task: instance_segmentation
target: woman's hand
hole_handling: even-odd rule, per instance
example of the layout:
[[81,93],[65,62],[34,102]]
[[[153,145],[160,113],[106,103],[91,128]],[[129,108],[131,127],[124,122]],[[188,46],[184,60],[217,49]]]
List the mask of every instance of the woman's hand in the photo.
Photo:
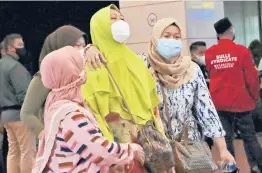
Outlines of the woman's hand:
[[220,151],[220,164],[232,163],[236,164],[236,162],[234,158],[227,149],[223,149],[225,150]]
[[112,167],[111,167],[109,171],[111,173],[125,173],[126,172],[125,167],[124,165],[118,166],[117,165]]
[[225,138],[223,137],[217,137],[213,139],[215,144],[217,147],[220,154],[220,164],[228,163],[230,162],[236,164],[236,162],[234,158],[227,149],[227,144],[226,146]]
[[143,149],[140,145],[134,143],[132,144],[131,145],[132,150],[133,148],[134,154],[135,154],[134,159],[140,162],[142,166],[143,164],[144,166],[145,156]]
[[130,165],[128,164],[126,165],[119,165],[121,166],[118,165],[114,166],[109,169],[109,173],[128,173],[130,170]]
[[85,53],[85,57],[88,63],[90,68],[92,69],[96,69],[101,67],[102,66],[105,61],[106,63],[106,61],[103,55],[98,49],[98,48],[93,45],[89,45],[84,49],[86,49]]

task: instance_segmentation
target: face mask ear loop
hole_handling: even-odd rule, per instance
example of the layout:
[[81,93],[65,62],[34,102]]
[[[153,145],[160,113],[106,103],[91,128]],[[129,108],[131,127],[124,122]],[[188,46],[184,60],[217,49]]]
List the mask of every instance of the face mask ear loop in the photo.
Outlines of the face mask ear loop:
[[79,75],[78,79],[77,79],[73,82],[65,86],[58,88],[52,89],[52,91],[57,92],[67,89],[75,87],[80,84],[79,83],[79,82],[84,80],[85,78],[85,74],[86,76],[85,71],[84,69]]

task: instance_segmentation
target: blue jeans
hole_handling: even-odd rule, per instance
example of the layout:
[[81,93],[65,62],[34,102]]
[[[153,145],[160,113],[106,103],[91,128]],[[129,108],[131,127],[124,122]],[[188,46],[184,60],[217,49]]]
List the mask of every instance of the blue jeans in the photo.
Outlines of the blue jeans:
[[240,112],[242,113],[232,112],[218,111],[219,116],[224,129],[226,132],[225,140],[226,140],[228,150],[233,156],[235,155],[234,151],[233,142],[235,131],[235,130],[240,132],[242,138],[247,148],[250,153],[250,155],[254,160],[258,166],[261,172],[262,170],[262,149],[259,143],[257,138],[253,121],[252,116],[252,112]]

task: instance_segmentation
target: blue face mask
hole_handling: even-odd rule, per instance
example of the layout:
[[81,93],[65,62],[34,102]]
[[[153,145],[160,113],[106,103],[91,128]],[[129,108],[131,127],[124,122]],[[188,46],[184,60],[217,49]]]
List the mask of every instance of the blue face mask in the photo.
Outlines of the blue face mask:
[[170,59],[176,56],[180,53],[181,53],[182,49],[182,42],[181,40],[169,39],[159,39],[157,43],[157,50],[161,56],[162,56],[167,59]]

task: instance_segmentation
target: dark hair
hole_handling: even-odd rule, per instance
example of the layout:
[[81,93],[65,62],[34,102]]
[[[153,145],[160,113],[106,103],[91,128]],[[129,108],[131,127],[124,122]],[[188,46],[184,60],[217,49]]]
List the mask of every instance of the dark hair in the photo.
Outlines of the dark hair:
[[8,47],[14,43],[15,39],[19,39],[23,37],[19,34],[15,33],[12,34],[10,34],[5,37],[4,42],[4,49],[7,50],[8,50]]
[[179,26],[175,23],[173,23],[169,26],[174,26],[178,28],[180,30]]
[[190,46],[190,52],[194,51],[200,46],[205,46],[206,48],[206,43],[203,41],[199,41],[192,43]]
[[256,65],[258,66],[259,63],[262,56],[262,42],[256,39],[257,40],[254,40],[250,43],[249,48],[250,51],[253,57],[253,59]]

